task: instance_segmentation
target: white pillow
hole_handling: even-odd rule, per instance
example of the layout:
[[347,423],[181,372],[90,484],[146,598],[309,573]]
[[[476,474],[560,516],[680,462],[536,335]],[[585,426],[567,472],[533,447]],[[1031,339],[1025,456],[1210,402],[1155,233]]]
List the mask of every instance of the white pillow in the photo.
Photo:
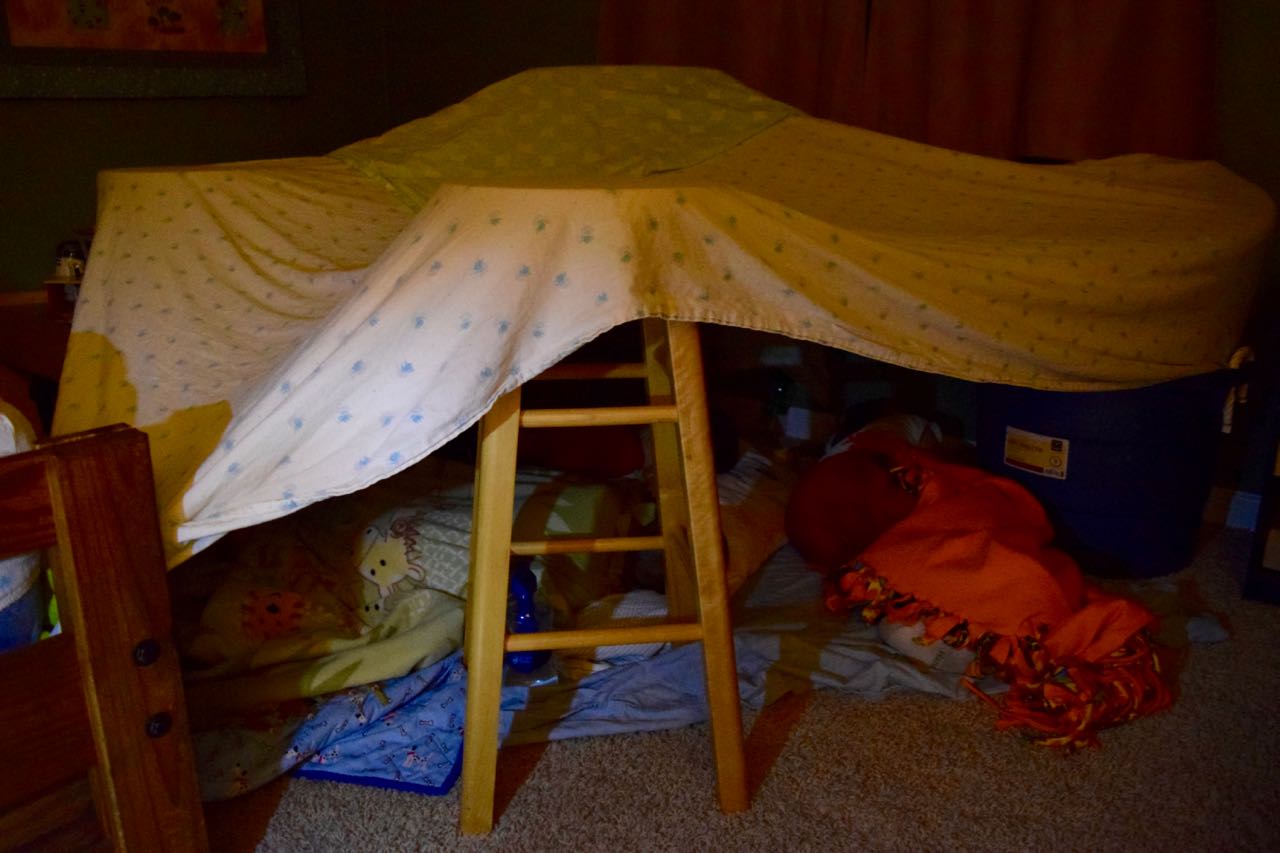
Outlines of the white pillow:
[[26,417],[14,406],[0,399],[0,456],[23,452],[30,450],[36,439],[35,431]]
[[[38,577],[40,565],[40,553],[33,552],[0,560],[0,609],[6,608],[28,592]],[[0,400],[0,456],[23,452],[30,450],[35,440],[35,433],[29,421],[12,405]]]

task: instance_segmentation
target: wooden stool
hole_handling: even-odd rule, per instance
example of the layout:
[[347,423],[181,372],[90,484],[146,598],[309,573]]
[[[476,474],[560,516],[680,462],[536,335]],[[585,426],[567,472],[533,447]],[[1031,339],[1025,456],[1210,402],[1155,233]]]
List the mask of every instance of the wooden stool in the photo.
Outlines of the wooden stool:
[[[644,319],[645,361],[632,364],[563,364],[538,377],[558,380],[645,379],[649,403],[641,406],[522,410],[520,388],[500,398],[481,421],[472,534],[470,582],[464,651],[468,680],[461,787],[460,830],[470,835],[491,830],[504,652],[551,650],[617,644],[702,641],[719,804],[724,813],[740,811],[748,807],[736,665],[729,616],[717,494],[697,327],[692,323]],[[651,424],[661,535],[646,537],[572,538],[513,542],[511,538],[519,428],[571,427]],[[624,624],[587,629],[508,634],[506,628],[509,567],[512,556],[662,550],[665,556],[668,617],[664,623]]]

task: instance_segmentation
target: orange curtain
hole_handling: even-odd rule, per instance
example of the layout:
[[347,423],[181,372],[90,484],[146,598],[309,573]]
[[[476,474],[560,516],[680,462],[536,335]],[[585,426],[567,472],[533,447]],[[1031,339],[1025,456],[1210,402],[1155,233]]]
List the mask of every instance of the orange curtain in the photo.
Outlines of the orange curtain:
[[747,85],[812,114],[931,144],[997,157],[1075,160],[1141,151],[1190,158],[1210,157],[1215,36],[1212,0],[705,0],[602,0],[598,51],[601,62],[698,65],[723,69]]
[[845,119],[848,105],[856,102],[864,59],[866,13],[871,0],[603,0],[601,7],[598,49],[602,64],[647,64],[703,66],[723,70],[750,87],[818,116]]

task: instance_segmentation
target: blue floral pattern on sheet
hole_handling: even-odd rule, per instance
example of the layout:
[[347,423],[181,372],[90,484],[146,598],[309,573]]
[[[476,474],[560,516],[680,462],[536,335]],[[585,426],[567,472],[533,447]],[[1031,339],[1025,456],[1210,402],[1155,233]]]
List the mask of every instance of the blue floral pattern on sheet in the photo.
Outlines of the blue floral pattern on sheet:
[[[987,160],[804,118],[712,72],[561,71],[514,79],[494,91],[516,98],[504,112],[478,108],[495,93],[332,157],[190,169],[109,172],[102,178],[102,216],[75,319],[54,428],[61,433],[124,420],[148,429],[171,562],[201,543],[334,495],[353,492],[418,461],[466,429],[500,396],[607,329],[646,316],[762,329],[938,374],[1067,390],[1134,386],[1218,367],[1234,348],[1244,283],[1274,218],[1269,199],[1212,164],[1173,164],[1141,157],[1052,168]],[[582,131],[530,149],[523,117],[563,89],[531,83],[573,77]],[[581,81],[606,74],[616,103]],[[279,500],[285,458],[294,498]],[[636,139],[606,129],[635,126]]]

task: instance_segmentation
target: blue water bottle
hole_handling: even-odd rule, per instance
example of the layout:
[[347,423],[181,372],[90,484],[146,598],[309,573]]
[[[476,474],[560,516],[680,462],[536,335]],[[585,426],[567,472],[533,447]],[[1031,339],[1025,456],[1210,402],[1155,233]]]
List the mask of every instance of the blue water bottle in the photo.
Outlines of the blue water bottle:
[[[510,633],[529,633],[538,631],[550,625],[549,612],[538,596],[538,581],[527,558],[513,562],[509,582],[507,628]],[[550,651],[507,652],[504,659],[508,669],[508,682],[532,686],[549,683],[556,679]]]

